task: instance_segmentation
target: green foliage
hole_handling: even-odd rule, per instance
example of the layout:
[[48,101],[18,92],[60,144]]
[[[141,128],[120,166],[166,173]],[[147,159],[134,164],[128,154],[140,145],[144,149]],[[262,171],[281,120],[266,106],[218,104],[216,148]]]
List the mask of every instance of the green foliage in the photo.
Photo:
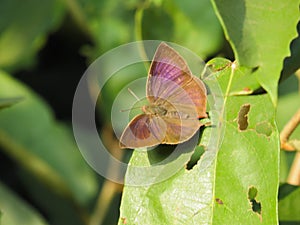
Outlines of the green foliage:
[[[29,164],[25,166],[35,166],[30,163],[32,154],[40,159],[40,173],[47,172],[47,168],[43,172],[43,166],[48,167],[50,166],[49,170],[53,173],[54,179],[59,177],[64,184],[65,181],[75,194],[78,201],[86,201],[94,194],[95,188],[95,178],[86,164],[82,161],[77,160],[82,157],[76,149],[75,144],[67,127],[62,124],[54,122],[52,112],[42,100],[21,84],[16,82],[4,72],[0,72],[0,95],[3,96],[19,95],[24,97],[24,101],[12,107],[1,112],[0,122],[1,126],[1,137],[6,137],[5,146],[11,151],[7,152],[12,155],[17,160],[24,160],[23,164]],[[46,179],[51,177],[51,174],[41,174]],[[28,159],[18,158],[23,154],[28,156]],[[79,176],[82,182],[76,182]],[[63,163],[66,159],[69,163]],[[56,148],[56,152],[51,150]]]
[[15,0],[2,0],[0,3],[0,13],[1,17],[0,24],[0,50],[1,48],[0,57],[0,68],[3,68],[15,71],[21,67],[28,67],[33,64],[37,52],[43,45],[47,36],[47,33],[56,28],[60,22],[62,18],[63,9],[60,1],[54,0],[46,0],[42,3],[38,0],[21,1]]
[[8,98],[12,96],[22,96],[24,100],[14,106],[1,111],[0,122],[0,141],[1,145],[8,155],[13,159],[28,173],[27,178],[22,181],[29,191],[37,200],[42,202],[46,196],[35,190],[32,186],[32,182],[40,182],[44,188],[48,189],[64,198],[71,199],[75,204],[87,204],[96,193],[96,182],[94,174],[82,159],[80,154],[76,147],[69,128],[62,124],[54,121],[51,110],[40,97],[36,96],[35,94],[22,84],[16,81],[6,73],[0,71],[0,96]]
[[284,184],[280,186],[279,193],[279,203],[278,208],[279,206],[279,218],[282,222],[299,223],[300,219],[300,211],[298,205],[300,198],[300,187]]
[[[275,125],[275,116],[274,107],[268,95],[248,96],[230,96],[231,88],[234,84],[235,71],[229,65],[221,71],[217,71],[215,75],[224,92],[224,116],[221,120],[222,124],[220,129],[225,129],[224,139],[214,137],[220,141],[218,150],[213,157],[210,148],[204,154],[202,160],[208,160],[206,154],[213,158],[211,164],[205,168],[200,162],[190,170],[183,168],[170,178],[160,183],[147,186],[137,187],[129,186],[124,189],[120,218],[126,218],[129,224],[136,223],[148,223],[152,221],[163,221],[171,224],[178,220],[182,224],[187,224],[191,220],[195,223],[206,224],[211,222],[216,224],[232,222],[232,218],[237,222],[242,224],[246,223],[257,224],[261,223],[260,215],[251,210],[251,205],[248,198],[248,189],[252,186],[256,187],[258,193],[257,197],[262,206],[262,212],[263,224],[271,224],[276,223],[276,203],[278,183],[278,132]],[[244,131],[239,130],[238,117],[241,106],[249,103],[250,109],[248,116],[248,126]],[[134,152],[129,166],[134,167],[138,165],[149,166],[149,156],[145,153]],[[154,174],[144,174],[132,175],[130,167],[127,172],[127,180],[136,180],[153,179]],[[260,123],[270,127],[271,132],[258,132],[257,127]],[[215,203],[215,198],[222,199],[223,205]],[[163,170],[157,174],[158,178],[163,174]],[[179,156],[174,162],[182,160]],[[268,166],[263,163],[269,161]],[[205,140],[206,133],[202,136]],[[184,161],[188,162],[189,156]],[[214,64],[213,60],[208,64]],[[224,60],[225,65],[229,62]],[[238,67],[236,71],[240,72]]]
[[22,199],[19,198],[6,187],[1,183],[0,184],[0,206],[1,210],[0,217],[0,223],[3,224],[11,225],[15,224],[34,225],[44,225],[48,224],[42,216],[35,210],[29,205],[25,203]]
[[[201,57],[205,59],[205,58],[219,49],[222,42],[221,28],[214,12],[211,4],[208,0],[198,1],[193,1],[189,0],[184,2],[179,0],[177,1],[164,1],[162,6],[152,5],[145,7],[142,19],[142,39],[161,39],[177,43],[191,49]],[[160,27],[156,25],[160,23]],[[148,28],[150,29],[145,29],[144,27]]]
[[259,84],[269,93],[274,105],[277,100],[277,85],[282,67],[282,63],[274,64],[274,62],[283,62],[284,58],[290,55],[289,46],[292,39],[296,37],[297,33],[295,28],[299,19],[299,1],[295,0],[285,1],[268,2],[256,1],[235,1],[229,4],[223,1],[214,0],[214,5],[218,12],[219,17],[222,22],[226,35],[232,46],[237,62],[244,66],[257,69],[253,75]]
[[[262,2],[235,1],[230,3],[218,1],[214,1],[214,6],[219,16],[228,39],[233,47],[236,59],[235,63],[220,59],[212,60],[208,64],[215,74],[221,87],[224,96],[224,117],[220,119],[225,130],[224,137],[210,166],[205,168],[201,168],[201,162],[209,152],[205,152],[198,164],[188,171],[183,168],[172,177],[162,182],[144,186],[128,186],[124,188],[119,224],[128,223],[148,224],[152,221],[167,223],[194,224],[228,224],[232,223],[243,224],[278,224],[277,211],[277,204],[279,148],[279,136],[275,121],[275,117],[278,82],[284,59],[289,55],[289,44],[296,35],[296,25],[298,21],[298,4],[295,0],[289,4],[279,2],[275,5],[269,6]],[[127,172],[127,182],[132,180],[152,180],[154,175],[142,174],[136,177],[131,168],[138,165],[149,166],[149,156],[144,153],[135,152],[131,159],[129,168]],[[246,116],[247,125],[244,130],[240,130],[239,114],[244,105],[250,106]],[[266,90],[268,94],[246,95],[257,91],[261,87]],[[280,11],[285,10],[284,16],[272,11]],[[253,186],[256,190],[255,197],[252,192]]]
[[[295,153],[279,152],[279,132],[300,106],[297,79],[291,76],[299,67],[299,0],[278,1],[238,0],[234,1],[208,0],[195,1],[165,0],[62,0],[29,0],[25,1],[1,0],[0,5],[0,78],[0,224],[72,224],[76,225],[99,224],[115,224],[119,216],[118,224],[275,224],[279,222],[300,223],[298,202],[300,197],[299,188],[285,184]],[[51,93],[58,92],[63,97],[67,88],[78,81],[73,75],[63,91],[52,85],[50,93],[43,94],[43,98],[37,93],[44,89],[37,79],[30,83],[33,88],[28,88],[26,72],[30,71],[43,79],[47,76],[58,84],[67,72],[59,70],[59,79],[55,80],[53,64],[46,71],[41,69],[50,60],[48,55],[60,40],[64,40],[63,45],[69,46],[59,51],[69,51],[70,46],[77,42],[76,51],[81,54],[87,62],[91,62],[105,52],[122,44],[147,39],[155,39],[173,42],[190,49],[205,60],[212,59],[207,64],[209,72],[202,77],[209,89],[218,82],[220,93],[209,93],[209,97],[223,95],[220,115],[215,116],[210,104],[208,109],[212,126],[201,127],[199,135],[200,142],[196,148],[187,143],[178,156],[169,158],[176,146],[162,145],[151,151],[135,150],[130,159],[119,213],[117,199],[112,203],[113,196],[119,189],[109,190],[109,181],[99,182],[96,175],[83,159],[72,136],[70,118],[60,122],[55,118],[56,108],[51,101]],[[130,158],[127,150],[118,150],[118,142],[107,134],[111,135],[110,124],[115,122],[117,130],[123,130],[124,121],[111,121],[111,109],[117,96],[120,100],[122,109],[129,109],[129,95],[119,94],[129,82],[147,75],[145,65],[141,63],[127,67],[117,72],[105,86],[99,99],[97,117],[101,126],[100,136],[105,138],[110,151],[122,158]],[[108,63],[115,64],[125,58],[127,54],[120,54]],[[290,138],[299,140],[300,131],[299,126]],[[281,86],[278,102],[278,81],[286,80]],[[141,84],[137,89],[138,93],[144,93],[145,87]],[[65,66],[67,60],[62,60],[57,67]],[[138,110],[132,109],[129,114],[132,118]],[[108,167],[107,172],[118,172]],[[47,44],[47,51],[40,52]],[[211,148],[212,135],[215,139]],[[281,183],[278,193],[279,179]]]

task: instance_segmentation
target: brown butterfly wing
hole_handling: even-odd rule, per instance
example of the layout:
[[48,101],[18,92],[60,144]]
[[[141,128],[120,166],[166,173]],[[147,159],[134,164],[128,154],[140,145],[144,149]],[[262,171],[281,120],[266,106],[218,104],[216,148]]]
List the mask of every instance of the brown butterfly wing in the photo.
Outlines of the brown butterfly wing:
[[[161,43],[158,48],[155,54],[154,58],[150,67],[147,84],[147,95],[150,103],[157,104],[161,103],[161,99],[167,100],[173,104],[177,104],[188,107],[192,104],[196,111],[198,118],[202,118],[207,117],[206,110],[206,90],[205,86],[201,80],[197,77],[193,76],[185,61],[175,50],[164,43]],[[187,99],[191,99],[188,102]]]
[[130,122],[123,132],[120,138],[120,148],[132,148],[149,147],[161,144],[166,134],[166,128],[167,130],[166,124],[162,118],[155,116],[147,114],[143,114],[135,117]]
[[167,125],[167,129],[165,137],[162,143],[169,144],[176,144],[184,142],[191,138],[198,130],[201,125],[197,119],[186,119],[186,120],[174,117],[165,117],[163,118]]
[[171,144],[177,144],[185,141],[192,137],[197,131],[201,125],[198,118],[202,118],[207,117],[206,110],[206,90],[205,86],[201,80],[193,75],[189,69],[187,64],[181,56],[173,49],[162,42],[158,48],[151,65],[148,78],[147,87],[147,93],[149,101],[154,105],[162,105],[167,110],[167,114],[161,117],[166,122],[167,128],[166,135],[162,143]]
[[133,148],[154,146],[161,143],[172,144],[177,144],[187,140],[195,134],[201,125],[197,119],[207,117],[206,110],[206,90],[205,86],[201,80],[193,76],[187,64],[181,56],[173,49],[164,43],[159,45],[149,70],[147,85],[147,97],[151,105],[156,106],[163,106],[168,112],[164,115],[155,115],[147,114],[139,115],[133,119],[125,129],[120,139],[120,143],[121,147]]

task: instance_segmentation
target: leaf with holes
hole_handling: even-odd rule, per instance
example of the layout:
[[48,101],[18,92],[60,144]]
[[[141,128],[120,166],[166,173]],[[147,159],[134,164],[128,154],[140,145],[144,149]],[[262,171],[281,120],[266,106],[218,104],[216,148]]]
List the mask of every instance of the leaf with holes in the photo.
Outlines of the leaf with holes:
[[[215,173],[215,197],[221,199],[223,204],[214,204],[213,222],[216,224],[228,224],[232,223],[243,224],[277,224],[276,207],[278,180],[278,156],[279,152],[278,137],[278,133],[275,123],[275,109],[270,98],[267,94],[248,96],[240,96],[230,95],[234,77],[234,70],[239,70],[239,67],[232,67],[229,69],[226,68],[218,74],[218,79],[225,92],[225,105],[226,113],[224,117],[225,135],[220,149],[218,154]],[[248,196],[250,187],[254,187],[256,194]]]

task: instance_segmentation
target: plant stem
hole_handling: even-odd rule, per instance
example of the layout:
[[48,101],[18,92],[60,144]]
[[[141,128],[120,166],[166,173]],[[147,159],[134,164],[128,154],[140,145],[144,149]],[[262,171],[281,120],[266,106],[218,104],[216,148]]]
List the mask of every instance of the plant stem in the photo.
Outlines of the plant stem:
[[291,167],[290,172],[287,179],[287,183],[291,184],[292,185],[299,186],[300,184],[300,152],[298,151],[295,156],[293,163]]
[[281,132],[280,135],[281,148],[284,150],[289,151],[294,151],[295,149],[295,148],[292,144],[288,143],[288,140],[290,136],[299,124],[300,122],[300,109],[299,109],[285,126]]

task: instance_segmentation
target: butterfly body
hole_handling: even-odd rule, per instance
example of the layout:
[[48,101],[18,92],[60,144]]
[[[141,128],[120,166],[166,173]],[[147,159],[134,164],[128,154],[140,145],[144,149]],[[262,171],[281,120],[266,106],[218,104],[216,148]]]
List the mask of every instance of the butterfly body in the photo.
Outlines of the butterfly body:
[[202,124],[199,122],[199,118],[207,117],[206,110],[206,90],[205,86],[201,80],[192,74],[183,58],[173,49],[164,43],[160,43],[150,67],[147,83],[147,97],[149,104],[142,107],[143,114],[141,114],[132,119],[129,124],[125,129],[120,139],[120,145],[124,148],[130,148],[149,147],[161,144],[177,144],[188,140],[194,135]]
[[146,105],[142,107],[142,111],[146,114],[161,116],[163,116],[167,113],[167,109],[163,106],[157,105],[150,104],[152,105]]

